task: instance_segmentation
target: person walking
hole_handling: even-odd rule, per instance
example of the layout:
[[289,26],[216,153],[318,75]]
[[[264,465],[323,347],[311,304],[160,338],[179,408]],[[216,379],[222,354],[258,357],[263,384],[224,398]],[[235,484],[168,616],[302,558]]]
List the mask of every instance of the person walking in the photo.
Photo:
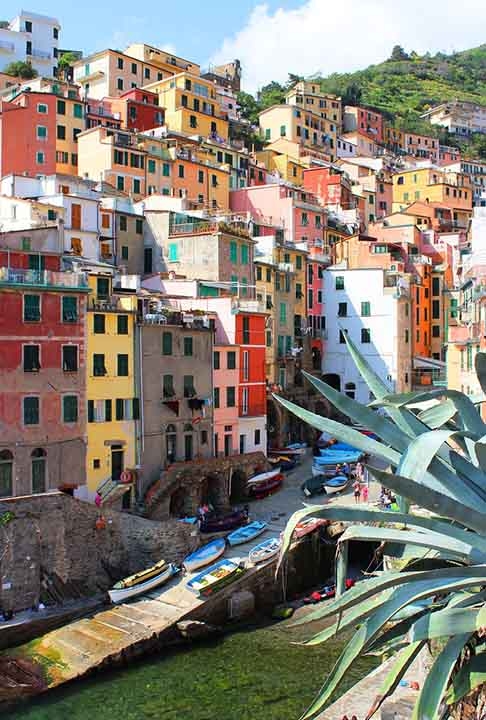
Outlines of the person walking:
[[360,480],[356,480],[353,485],[354,494],[355,502],[356,504],[360,502],[361,494],[361,485],[359,481]]
[[368,501],[369,489],[367,484],[364,484],[362,490],[363,503],[368,503]]

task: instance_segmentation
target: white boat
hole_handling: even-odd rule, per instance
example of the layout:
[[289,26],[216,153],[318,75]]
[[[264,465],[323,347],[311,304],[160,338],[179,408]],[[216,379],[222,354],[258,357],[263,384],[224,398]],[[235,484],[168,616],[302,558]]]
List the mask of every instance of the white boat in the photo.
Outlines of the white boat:
[[[119,581],[108,593],[113,603],[119,603],[142,594],[163,584],[179,571],[177,567],[171,563],[167,564],[162,561],[151,568]],[[162,568],[158,567],[163,563]]]
[[224,554],[226,547],[226,542],[224,538],[218,538],[202,546],[186,557],[183,562],[183,565],[187,572],[193,572],[198,569],[216,561],[220,556]]
[[249,561],[253,564],[257,564],[268,560],[274,557],[279,553],[281,545],[281,539],[274,537],[268,539],[257,545],[249,552]]
[[280,467],[263,473],[260,473],[249,478],[247,482],[249,485],[262,482],[265,482],[277,476],[280,472]]

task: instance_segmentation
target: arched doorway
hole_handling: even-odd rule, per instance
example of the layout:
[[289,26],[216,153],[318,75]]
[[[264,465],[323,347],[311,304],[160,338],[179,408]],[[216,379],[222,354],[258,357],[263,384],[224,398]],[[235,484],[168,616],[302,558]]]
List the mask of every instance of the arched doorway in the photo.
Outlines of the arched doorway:
[[32,492],[33,494],[37,494],[46,492],[47,486],[47,454],[45,450],[41,448],[37,448],[31,452],[31,470]]
[[0,497],[8,497],[13,495],[13,454],[8,450],[4,450],[0,452]]
[[339,392],[341,392],[341,379],[339,375],[332,373],[322,375],[323,381]]
[[200,496],[202,505],[208,505],[216,511],[222,508],[225,504],[222,497],[224,492],[224,482],[217,474],[209,474],[202,480]]
[[241,470],[233,470],[230,481],[230,501],[231,505],[240,503],[247,499],[247,475]]

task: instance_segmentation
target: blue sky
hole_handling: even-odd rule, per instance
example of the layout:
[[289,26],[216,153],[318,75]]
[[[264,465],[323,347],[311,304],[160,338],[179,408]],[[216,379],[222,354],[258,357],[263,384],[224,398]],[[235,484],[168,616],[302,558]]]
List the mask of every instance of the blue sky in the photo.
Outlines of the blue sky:
[[[143,0],[136,3],[131,0],[83,0],[76,2],[45,0],[36,7],[33,0],[30,10],[56,16],[62,24],[61,47],[82,50],[86,54],[110,47],[123,50],[130,42],[145,42],[162,47],[206,67],[208,61],[224,62],[239,58],[243,69],[243,88],[252,92],[271,80],[286,81],[289,72],[307,76],[317,73],[350,72],[384,60],[389,56],[394,45],[400,44],[408,51],[448,52],[474,47],[485,41],[486,0],[438,0],[348,0],[344,3],[333,0],[183,0]],[[2,19],[9,19],[19,11],[20,0],[0,0]]]

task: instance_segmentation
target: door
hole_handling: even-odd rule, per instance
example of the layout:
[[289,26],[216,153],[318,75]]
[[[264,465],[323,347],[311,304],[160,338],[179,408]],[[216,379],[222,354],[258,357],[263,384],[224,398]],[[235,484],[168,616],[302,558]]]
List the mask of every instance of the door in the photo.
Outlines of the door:
[[218,457],[219,451],[219,440],[217,432],[215,435],[214,433],[214,453],[215,457]]
[[72,203],[71,208],[71,229],[81,229],[81,205]]
[[232,435],[227,433],[224,437],[224,455],[227,457],[231,455],[232,453]]
[[185,435],[184,439],[185,455],[185,460],[188,461],[192,460],[193,456],[193,436],[191,435]]
[[245,454],[246,444],[246,435],[240,435],[239,442],[240,449],[240,454]]
[[121,474],[124,468],[124,453],[122,447],[117,445],[113,445],[111,449],[111,477],[114,482],[119,482]]

